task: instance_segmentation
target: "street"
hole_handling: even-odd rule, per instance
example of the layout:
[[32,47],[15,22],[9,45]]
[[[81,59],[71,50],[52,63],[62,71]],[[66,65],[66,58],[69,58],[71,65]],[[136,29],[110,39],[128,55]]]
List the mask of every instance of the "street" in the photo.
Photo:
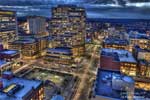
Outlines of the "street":
[[48,69],[53,70],[57,72],[59,72],[71,74],[75,77],[78,77],[80,81],[78,83],[77,81],[77,86],[72,90],[73,92],[72,96],[72,100],[83,100],[83,96],[84,98],[84,100],[88,100],[89,94],[92,88],[91,85],[92,79],[96,78],[94,73],[96,73],[97,66],[98,62],[98,56],[97,51],[99,51],[99,47],[95,45],[89,45],[88,48],[88,53],[89,57],[83,57],[83,60],[79,63],[81,64],[77,64],[81,66],[81,68],[74,69],[68,66],[64,66],[52,63],[44,63],[44,62],[43,58],[35,59],[37,60],[33,60],[27,61],[29,60],[24,60],[24,63],[27,63],[15,71],[13,72],[16,73],[17,73],[24,69],[26,69],[30,68],[34,66],[39,67],[41,67],[48,70]]
[[[78,88],[75,96],[73,100],[83,100],[83,98],[81,98],[83,92],[81,91],[85,90],[83,89],[88,87],[85,87],[85,86],[87,82],[88,79],[89,81],[89,77],[90,77],[88,73],[91,71],[90,68],[93,67],[93,62],[95,59],[95,58],[97,47],[94,47],[92,51],[92,54],[90,59],[88,60],[87,61],[84,65],[84,69],[85,68],[83,72],[84,73],[79,76],[79,77],[81,80],[80,84],[79,82],[79,87]],[[84,100],[87,100],[87,98],[84,98]],[[85,96],[88,97],[88,96],[89,95]]]

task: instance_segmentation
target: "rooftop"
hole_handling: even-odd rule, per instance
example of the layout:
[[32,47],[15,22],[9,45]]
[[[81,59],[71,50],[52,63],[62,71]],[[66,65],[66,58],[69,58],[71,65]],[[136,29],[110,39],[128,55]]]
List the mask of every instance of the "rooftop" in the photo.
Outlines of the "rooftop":
[[53,37],[49,36],[48,39],[49,41],[53,40]]
[[132,54],[128,51],[126,50],[124,50],[120,49],[122,50],[116,49],[105,48],[101,50],[101,55],[110,56],[116,57],[115,58],[116,61],[125,62],[137,63],[135,59]]
[[0,67],[5,64],[8,63],[4,60],[0,60]]
[[139,64],[147,66],[146,65],[150,62],[148,62],[145,60],[138,60]]
[[39,87],[42,83],[42,81],[36,80],[31,80],[15,77],[13,77],[13,78],[9,80],[4,78],[0,78],[0,81],[3,82],[3,88],[0,93],[0,100],[22,100],[23,97],[27,95],[31,90],[32,92],[33,87],[35,89]]
[[4,67],[10,64],[11,64],[11,62],[7,62],[4,60],[0,60],[0,68]]
[[108,44],[112,44],[123,45],[128,45],[130,43],[126,40],[124,40],[116,38],[108,38],[104,40],[104,43]]
[[36,40],[32,38],[26,38],[24,39],[20,39],[13,42],[13,43],[18,44],[28,44],[36,42]]
[[18,53],[18,51],[16,50],[2,50],[1,52],[0,50],[0,54],[11,55],[19,54]]
[[40,18],[47,19],[45,17],[41,16],[31,15],[33,16],[28,16],[28,18]]
[[[61,4],[57,6],[58,7],[62,7],[73,8],[78,10],[79,8],[79,10],[82,9],[80,10],[85,9],[76,5],[65,4]],[[56,7],[55,7],[55,8],[56,8]]]
[[15,12],[13,11],[5,10],[1,10],[0,8],[0,15],[15,15]]
[[129,37],[133,39],[146,39],[146,40],[150,39],[150,37],[145,34],[139,34],[141,33],[135,34],[131,33],[133,34],[129,34]]
[[49,52],[61,53],[70,54],[72,52],[70,48],[64,47],[58,47],[56,48],[49,48],[48,51]]
[[[129,87],[131,85],[131,87],[134,83],[134,80],[130,77],[121,75],[119,72],[109,71],[104,70],[100,69],[98,69],[97,77],[96,81],[95,94],[99,96],[110,98],[114,100],[114,99],[117,100],[115,99],[120,100],[125,100],[127,99],[121,97],[126,93],[126,87]],[[129,86],[125,83],[131,84]]]
[[134,48],[139,52],[149,52],[150,54],[150,49],[146,48],[148,49],[143,49],[136,45]]
[[50,100],[64,100],[64,99],[61,95],[57,95],[55,96]]

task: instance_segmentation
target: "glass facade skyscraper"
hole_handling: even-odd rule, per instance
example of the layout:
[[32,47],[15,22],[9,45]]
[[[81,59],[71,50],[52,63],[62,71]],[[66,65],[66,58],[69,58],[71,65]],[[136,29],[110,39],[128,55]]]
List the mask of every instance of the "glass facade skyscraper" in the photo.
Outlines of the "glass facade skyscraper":
[[16,13],[11,11],[0,10],[0,42],[3,44],[4,48],[8,48],[8,42],[13,41],[15,40],[17,33],[17,24]]
[[85,22],[86,20],[86,16],[85,9],[80,7],[74,6],[63,5],[59,5],[59,6],[52,8],[52,19],[50,23],[50,33],[54,40],[54,44],[55,43],[57,47],[67,47],[72,48],[73,54],[75,56],[79,56],[83,54],[84,50],[85,40],[86,26]]

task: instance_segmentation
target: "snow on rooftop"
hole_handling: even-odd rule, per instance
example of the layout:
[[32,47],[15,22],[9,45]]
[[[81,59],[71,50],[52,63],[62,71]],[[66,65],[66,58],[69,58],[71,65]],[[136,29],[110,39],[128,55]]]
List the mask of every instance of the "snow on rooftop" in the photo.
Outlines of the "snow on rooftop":
[[98,72],[97,76],[96,83],[95,91],[96,95],[107,97],[111,98],[120,99],[121,97],[120,92],[113,89],[111,84],[113,76],[115,75],[119,75],[119,73],[112,72],[110,71],[106,71],[99,69]]
[[4,60],[0,60],[0,66],[5,64],[8,63]]
[[33,89],[31,88],[35,88],[35,89],[43,82],[41,81],[35,80],[31,80],[20,78],[14,77],[16,78],[14,78],[10,80],[4,79],[5,78],[0,78],[1,81],[3,82],[4,88],[11,85],[12,84],[16,83],[17,84],[24,86],[24,87],[17,91],[14,95],[16,98],[14,99],[14,98],[9,96],[4,93],[0,92],[1,96],[0,94],[0,100],[18,100],[22,100],[22,96],[23,97]]
[[127,76],[124,76],[123,79],[124,81],[130,83],[134,83],[134,81],[131,77]]
[[32,43],[36,42],[36,40],[32,38],[24,38],[26,39],[22,39],[14,41],[13,43],[24,44]]
[[107,44],[112,44],[123,45],[127,45],[128,43],[128,41],[124,39],[123,41],[123,39],[113,38],[107,38],[103,41]]
[[150,39],[150,37],[145,34],[137,33],[139,34],[129,34],[129,37],[132,39],[147,39],[145,40]]
[[64,99],[61,95],[57,95],[55,96],[50,100],[64,100]]
[[135,84],[134,83],[133,79],[129,77],[125,76],[121,74],[119,73],[121,72],[111,71],[106,70],[98,69],[97,78],[96,77],[95,91],[95,95],[103,97],[111,98],[109,99],[114,100],[126,100],[125,98],[123,99],[122,97],[122,93],[126,93],[126,89],[125,88],[126,86],[129,87],[125,84],[128,83],[131,85]]
[[108,53],[117,53],[119,61],[122,62],[127,62],[136,63],[136,61],[134,57],[133,56],[129,51],[125,50],[121,49],[123,50],[115,49],[105,48],[101,50],[103,51],[101,52]]
[[70,48],[66,48],[61,47],[57,48],[50,48],[49,47],[48,52],[55,52],[66,53],[68,53],[66,54],[71,53],[71,49]]
[[4,60],[0,60],[0,68],[4,66],[5,65],[10,64],[12,62],[7,62]]
[[16,50],[4,50],[0,52],[2,54],[8,54],[9,55],[18,53],[18,51]]

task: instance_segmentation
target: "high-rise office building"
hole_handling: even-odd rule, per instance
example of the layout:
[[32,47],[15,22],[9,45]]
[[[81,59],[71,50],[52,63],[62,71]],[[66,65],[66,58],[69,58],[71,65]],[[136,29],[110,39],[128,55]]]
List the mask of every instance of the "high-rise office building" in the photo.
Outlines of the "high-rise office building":
[[80,56],[84,54],[84,52],[85,46],[84,48],[85,42],[86,24],[86,16],[85,9],[80,7],[75,6],[63,5],[59,5],[59,6],[52,8],[52,18],[50,24],[50,29],[51,29],[50,33],[54,40],[57,47],[68,47],[72,49],[73,55],[74,56]]
[[46,18],[37,16],[30,16],[30,18],[29,16],[27,20],[28,24],[28,30],[30,34],[35,34],[37,36],[41,36],[45,35],[46,31]]
[[18,37],[16,37],[17,33],[17,24],[16,13],[12,11],[0,10],[0,41],[3,45],[5,49],[6,48],[7,50],[8,42],[13,41]]

